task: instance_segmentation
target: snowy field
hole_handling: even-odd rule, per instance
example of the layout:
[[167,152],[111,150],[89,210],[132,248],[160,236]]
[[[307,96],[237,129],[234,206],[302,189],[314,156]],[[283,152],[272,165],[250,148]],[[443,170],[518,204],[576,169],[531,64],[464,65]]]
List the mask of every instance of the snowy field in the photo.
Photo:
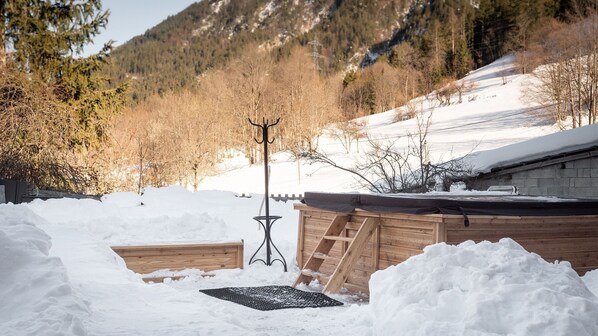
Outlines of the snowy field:
[[[495,243],[464,243],[458,246],[440,244],[428,246],[423,253],[401,264],[375,273],[370,282],[370,303],[349,295],[333,295],[345,306],[329,308],[283,310],[263,312],[201,294],[198,289],[234,286],[291,285],[300,271],[294,264],[297,242],[297,213],[290,202],[270,202],[272,214],[284,217],[273,226],[272,237],[291,267],[287,273],[278,262],[269,268],[259,263],[247,265],[249,259],[261,242],[264,233],[251,218],[259,214],[262,200],[263,166],[246,166],[242,160],[234,159],[222,165],[227,172],[204,181],[201,192],[192,193],[180,187],[147,188],[142,196],[131,193],[117,193],[105,196],[100,200],[38,200],[25,205],[0,204],[0,336],[27,335],[315,335],[598,335],[598,270],[579,277],[566,262],[548,263],[507,238]],[[431,135],[433,156],[462,155],[473,150],[489,150],[555,132],[557,128],[523,112],[527,108],[519,102],[524,76],[511,75],[504,86],[499,74],[511,66],[508,57],[467,77],[478,86],[459,104],[434,108]],[[112,252],[110,245],[201,242],[228,242],[245,241],[245,269],[213,271],[209,278],[200,270],[187,270],[182,280],[156,284],[145,284],[139,275],[127,269],[122,259]],[[359,189],[350,177],[330,168],[302,163],[300,184],[297,175],[297,164],[280,153],[273,156],[271,188],[272,193],[295,193],[320,190],[341,192]],[[414,126],[412,121],[393,123],[393,112],[368,117],[367,127],[371,137],[396,137]],[[322,137],[321,145],[337,159],[349,163],[360,153],[343,154],[342,146]],[[251,198],[234,196],[240,192],[253,193]],[[480,160],[480,170],[488,165],[488,161]]]

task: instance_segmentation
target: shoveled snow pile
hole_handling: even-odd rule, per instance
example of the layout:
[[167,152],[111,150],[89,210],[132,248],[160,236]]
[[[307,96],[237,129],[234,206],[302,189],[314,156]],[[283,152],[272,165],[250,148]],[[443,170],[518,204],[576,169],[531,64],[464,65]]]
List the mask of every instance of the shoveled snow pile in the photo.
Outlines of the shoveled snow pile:
[[208,241],[212,242],[237,241],[243,238],[234,232],[225,222],[206,213],[206,208],[213,203],[211,199],[222,192],[207,192],[195,194],[179,187],[169,187],[165,188],[147,188],[143,196],[134,193],[122,192],[104,196],[101,201],[86,199],[54,199],[46,201],[36,200],[28,205],[29,208],[52,223],[86,232],[96,238],[114,245],[119,244],[143,244],[193,241],[194,242]]
[[0,205],[0,335],[87,335],[82,323],[88,314],[88,307],[79,299],[73,295],[73,290],[67,277],[67,271],[59,258],[48,256],[51,245],[49,236],[34,225],[44,220],[22,206]]
[[442,243],[426,247],[423,254],[413,257],[402,263],[374,273],[370,281],[370,299],[375,335],[545,335],[598,335],[598,298],[591,293],[568,263],[548,263],[535,254],[528,252],[513,240],[506,238],[497,243],[483,242],[478,244],[468,241],[456,246]]
[[598,269],[595,269],[595,270],[587,272],[582,278],[582,279],[588,288],[589,289],[596,295],[598,295]]

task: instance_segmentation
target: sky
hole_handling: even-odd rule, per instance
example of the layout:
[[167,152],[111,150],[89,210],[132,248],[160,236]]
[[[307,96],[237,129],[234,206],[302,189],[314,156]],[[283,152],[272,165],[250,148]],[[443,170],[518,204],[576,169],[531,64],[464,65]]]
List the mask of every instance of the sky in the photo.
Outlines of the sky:
[[185,9],[191,4],[199,0],[103,0],[102,5],[104,10],[108,9],[110,13],[108,24],[105,30],[95,37],[93,46],[92,43],[85,48],[84,54],[89,55],[98,52],[105,43],[112,39],[115,41],[114,46],[120,45],[126,42],[135,36],[143,34],[147,30],[163,21],[169,16],[174,15]]

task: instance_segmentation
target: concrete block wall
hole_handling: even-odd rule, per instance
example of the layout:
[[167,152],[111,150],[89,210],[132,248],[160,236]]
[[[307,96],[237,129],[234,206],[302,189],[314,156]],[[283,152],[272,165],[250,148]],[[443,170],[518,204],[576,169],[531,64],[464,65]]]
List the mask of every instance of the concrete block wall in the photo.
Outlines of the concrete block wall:
[[467,183],[469,188],[480,190],[484,190],[493,185],[512,185],[517,186],[521,195],[540,196],[552,196],[582,198],[598,198],[598,157],[591,157],[582,159],[549,165],[542,167],[506,174],[495,173],[480,177]]

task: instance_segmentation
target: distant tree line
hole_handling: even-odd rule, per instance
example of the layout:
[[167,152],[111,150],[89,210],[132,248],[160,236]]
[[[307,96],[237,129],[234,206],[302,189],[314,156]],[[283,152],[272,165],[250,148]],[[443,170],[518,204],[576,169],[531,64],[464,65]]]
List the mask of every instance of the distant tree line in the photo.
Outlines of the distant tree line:
[[272,136],[277,140],[270,146],[272,151],[286,150],[298,159],[318,148],[317,138],[323,134],[326,125],[340,118],[337,101],[338,94],[331,94],[335,87],[340,88],[340,77],[325,77],[314,71],[310,58],[306,50],[299,48],[292,52],[290,57],[281,62],[275,62],[272,54],[250,47],[247,52],[224,69],[212,71],[201,77],[197,90],[186,91],[155,96],[137,105],[115,122],[113,155],[120,178],[120,188],[138,190],[147,185],[161,186],[177,183],[196,189],[202,178],[214,172],[214,167],[219,161],[237,153],[242,154],[252,163],[259,163],[262,157],[261,147],[256,145],[253,139],[259,136],[254,127],[250,125],[248,119],[256,120],[281,118],[281,122],[274,130]]

